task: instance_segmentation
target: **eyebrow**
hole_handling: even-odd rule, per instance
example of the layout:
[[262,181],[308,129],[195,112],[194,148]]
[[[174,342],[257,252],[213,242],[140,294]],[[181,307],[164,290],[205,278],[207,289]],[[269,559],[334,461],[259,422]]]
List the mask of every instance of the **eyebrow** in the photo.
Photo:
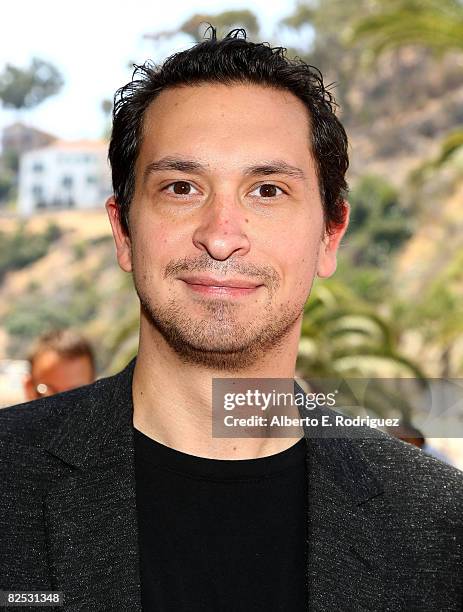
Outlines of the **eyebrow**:
[[[195,160],[178,157],[168,156],[156,161],[151,162],[146,166],[143,176],[144,183],[152,173],[172,170],[175,171],[188,173],[205,174],[207,171],[207,166]],[[282,160],[272,160],[249,166],[243,169],[243,174],[247,176],[257,176],[278,174],[288,176],[295,179],[302,180],[307,179],[303,170],[297,167],[293,166]]]

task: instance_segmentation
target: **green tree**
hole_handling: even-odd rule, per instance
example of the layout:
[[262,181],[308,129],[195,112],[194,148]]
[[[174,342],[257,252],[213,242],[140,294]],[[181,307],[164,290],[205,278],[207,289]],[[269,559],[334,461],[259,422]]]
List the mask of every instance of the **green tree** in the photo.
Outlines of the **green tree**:
[[390,256],[400,248],[412,235],[411,219],[410,214],[400,203],[398,191],[384,179],[378,176],[366,175],[359,180],[350,194],[351,214],[348,232],[345,239],[349,246],[351,262],[356,266],[361,265],[379,266],[388,264]]
[[329,376],[343,373],[360,376],[375,373],[379,374],[385,369],[414,375],[423,379],[424,374],[419,366],[402,354],[399,347],[402,330],[394,321],[378,314],[375,309],[358,297],[342,282],[333,280],[329,285],[325,282],[316,282],[305,307],[302,327],[298,368],[304,374],[319,376]]
[[15,185],[14,174],[7,168],[0,171],[0,203],[3,204],[7,202],[11,197],[13,193]]
[[[412,406],[399,392],[377,383],[376,378],[415,378],[419,386],[425,379],[425,374],[418,364],[404,355],[400,349],[402,329],[398,322],[392,318],[379,315],[376,309],[357,296],[342,282],[330,279],[329,285],[326,281],[315,283],[305,307],[297,366],[297,376],[310,380],[315,379],[314,391],[323,390],[323,379],[334,380],[371,379],[371,391],[367,408],[374,413],[382,416],[391,415],[391,406],[405,418],[411,418]],[[342,400],[349,402],[349,384],[344,384]],[[317,383],[322,385],[320,389],[316,388]]]
[[[429,49],[439,56],[452,51],[463,52],[463,5],[460,0],[377,0],[376,9],[373,14],[365,16],[354,24],[348,37],[349,42],[354,45],[363,40],[368,43],[369,52],[375,60],[385,51],[411,45],[419,45]],[[444,165],[454,151],[463,146],[463,129],[453,133],[448,140],[444,142],[441,153],[436,160],[431,161],[431,166],[435,168]]]
[[244,10],[230,10],[215,14],[195,14],[181,25],[180,31],[193,37],[195,41],[201,40],[209,24],[217,28],[219,37],[224,35],[229,31],[235,28],[245,28],[250,39],[257,36],[259,31],[259,27],[257,19],[252,11],[243,9]]
[[336,98],[342,109],[344,120],[349,118],[351,111],[351,106],[349,94],[357,74],[362,50],[355,48],[351,48],[343,35],[347,31],[355,16],[360,14],[365,15],[371,11],[371,2],[367,0],[354,0],[347,2],[340,0],[306,0],[299,3],[293,13],[282,20],[280,24],[294,34],[301,34],[309,27],[313,35],[305,35],[304,40],[311,40],[310,44],[306,44],[299,54],[304,60],[320,69],[327,83],[334,83]]
[[180,25],[179,29],[162,31],[146,34],[143,37],[157,41],[166,38],[170,38],[180,33],[186,34],[193,38],[196,43],[202,40],[206,30],[210,24],[217,28],[219,37],[223,36],[231,30],[237,28],[245,28],[248,36],[251,39],[257,36],[259,32],[259,26],[258,21],[255,15],[252,11],[245,9],[239,10],[228,10],[217,14],[203,13],[197,13],[193,15]]
[[8,63],[0,74],[0,99],[6,108],[23,109],[30,109],[39,104],[47,98],[58,93],[64,82],[62,77],[57,68],[50,63],[38,58],[33,58],[29,66],[25,68],[21,68]]
[[454,354],[463,334],[463,314],[462,297],[463,275],[463,250],[459,249],[445,267],[435,276],[431,276],[428,282],[421,289],[418,299],[409,305],[403,314],[403,321],[408,328],[419,330],[425,344],[434,346],[438,355],[439,361],[437,374],[442,377],[461,376],[463,369],[463,364],[455,364]]
[[28,231],[24,223],[18,223],[16,230],[13,232],[0,232],[0,282],[7,272],[17,270],[25,267],[44,256],[48,252],[50,245],[61,237],[61,230],[55,223],[49,223],[46,229],[40,233],[32,233]]
[[377,56],[385,50],[405,45],[416,44],[426,46],[440,54],[453,50],[463,51],[463,4],[458,0],[376,0],[377,9],[373,14],[365,16],[354,25],[350,37],[351,42],[361,39],[368,39],[370,49]]
[[111,117],[113,109],[113,101],[109,99],[103,99],[101,103],[101,109],[104,116],[104,121],[103,138],[109,141],[111,134],[112,126],[112,122]]

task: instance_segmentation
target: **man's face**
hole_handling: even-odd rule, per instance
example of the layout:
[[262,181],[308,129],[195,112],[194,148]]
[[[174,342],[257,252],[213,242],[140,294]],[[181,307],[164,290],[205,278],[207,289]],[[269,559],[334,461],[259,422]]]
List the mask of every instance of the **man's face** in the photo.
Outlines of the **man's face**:
[[94,381],[94,374],[92,365],[88,357],[82,356],[66,358],[51,350],[47,350],[37,356],[34,360],[32,370],[25,382],[24,387],[27,400],[32,400],[51,395],[89,384]]
[[159,333],[184,360],[223,370],[238,370],[249,365],[296,330],[299,335],[303,310],[315,275],[330,276],[336,268],[336,249],[347,224],[329,239],[325,238],[322,206],[314,162],[309,147],[309,118],[303,103],[290,93],[254,85],[205,84],[172,89],[162,92],[146,112],[142,144],[136,166],[135,192],[129,215],[130,237],[122,232],[114,201],[110,200],[107,205],[116,241],[119,263],[124,270],[133,272],[135,286],[142,304],[142,332],[145,319],[153,333]]

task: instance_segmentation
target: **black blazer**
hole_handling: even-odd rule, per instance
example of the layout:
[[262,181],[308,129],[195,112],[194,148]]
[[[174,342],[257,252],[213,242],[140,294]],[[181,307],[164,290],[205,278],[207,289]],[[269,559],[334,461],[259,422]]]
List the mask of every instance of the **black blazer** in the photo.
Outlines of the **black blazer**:
[[[137,532],[131,386],[134,361],[122,373],[82,388],[39,401],[0,410],[1,499],[0,504],[0,586],[3,590],[63,590],[65,597],[64,611],[113,612],[137,612],[141,611]],[[309,556],[307,566],[308,610],[316,612],[442,611],[463,609],[463,473],[422,453],[419,449],[378,432],[368,439],[307,439],[308,493],[308,538]]]

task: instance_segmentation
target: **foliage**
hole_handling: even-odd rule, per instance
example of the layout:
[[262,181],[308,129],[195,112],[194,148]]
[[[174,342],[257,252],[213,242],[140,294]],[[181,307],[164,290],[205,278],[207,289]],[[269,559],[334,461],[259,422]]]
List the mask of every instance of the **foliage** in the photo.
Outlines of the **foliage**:
[[8,171],[12,172],[14,176],[17,176],[19,169],[19,155],[17,151],[13,150],[8,150],[3,152],[2,157],[2,164],[6,169]]
[[20,357],[35,337],[48,330],[59,327],[80,327],[95,317],[101,300],[99,293],[93,282],[85,277],[77,277],[72,284],[63,284],[53,296],[47,295],[40,286],[29,286],[29,292],[14,304],[5,317],[4,326],[11,339],[9,350],[12,356]]
[[328,287],[327,282],[315,284],[305,307],[298,363],[298,370],[304,375],[325,377],[343,375],[355,376],[378,375],[386,368],[390,371],[423,378],[424,374],[419,367],[401,353],[399,348],[401,331],[392,320],[379,315],[376,309],[357,296],[342,282],[333,280]]
[[103,99],[101,103],[101,109],[103,113],[106,117],[110,116],[113,110],[113,101],[109,99]]
[[434,167],[437,168],[443,165],[452,157],[454,153],[460,150],[463,145],[463,129],[458,129],[447,136],[443,141],[441,145],[441,150],[437,158],[434,162]]
[[[362,40],[367,46],[367,51],[373,59],[378,58],[384,51],[410,45],[420,45],[434,52],[437,56],[441,56],[451,51],[463,52],[463,4],[458,0],[377,0],[377,10],[371,15],[364,16],[353,25],[349,38],[351,44]],[[463,145],[462,135],[461,131],[450,136],[443,145],[441,154],[435,162],[435,167],[443,165],[451,154]]]
[[63,79],[57,68],[50,63],[38,58],[33,58],[29,67],[21,68],[8,63],[0,75],[0,99],[5,107],[17,109],[28,109],[38,105],[47,98],[59,92],[63,84]]
[[217,28],[219,37],[223,36],[233,29],[238,28],[245,28],[248,36],[251,39],[257,36],[259,31],[259,27],[257,19],[255,15],[252,11],[245,9],[239,10],[228,10],[217,14],[203,13],[197,13],[193,15],[180,25],[178,29],[145,34],[144,38],[148,38],[156,41],[174,36],[179,33],[182,33],[192,37],[195,42],[202,40],[207,29],[211,25]]
[[411,185],[419,188],[422,184],[426,182],[428,176],[430,175],[434,176],[436,172],[447,164],[454,156],[454,154],[462,150],[463,146],[463,129],[458,129],[453,131],[445,138],[441,144],[440,150],[437,156],[422,163],[410,174],[409,179]]
[[217,28],[219,38],[233,29],[241,27],[245,28],[250,38],[257,36],[259,28],[256,16],[249,10],[244,9],[240,10],[228,10],[215,15],[209,14],[195,14],[180,26],[180,31],[193,37],[196,42],[203,38],[205,30],[210,23]]
[[7,170],[0,170],[0,203],[7,202],[11,196],[13,192],[15,185],[14,175]]
[[85,241],[79,241],[73,244],[73,252],[75,260],[79,261],[85,258],[87,251],[87,245]]
[[[66,279],[50,292],[49,286],[34,279],[29,283],[27,292],[10,307],[4,318],[4,327],[10,338],[9,353],[14,357],[21,357],[34,338],[48,330],[59,327],[74,327],[81,328],[96,317],[103,301],[95,275],[102,271],[98,268],[92,273],[80,274],[71,280]],[[57,236],[57,227],[51,223],[43,235],[50,237]]]
[[61,236],[61,230],[56,224],[50,223],[42,233],[30,233],[26,228],[24,223],[19,223],[14,233],[0,232],[0,282],[7,272],[23,268],[44,256],[48,251],[50,244]]
[[366,175],[360,179],[350,195],[351,212],[349,226],[345,240],[349,245],[351,262],[355,265],[382,266],[388,263],[390,255],[399,249],[412,234],[411,221],[409,212],[401,206],[398,193],[394,187],[381,177],[370,175]]
[[344,119],[348,119],[352,111],[349,93],[358,72],[361,56],[361,50],[350,48],[343,35],[348,29],[353,20],[355,15],[367,15],[371,10],[371,2],[367,0],[354,0],[347,2],[340,0],[309,0],[299,2],[294,13],[283,19],[280,24],[294,34],[302,33],[309,25],[312,31],[312,37],[305,37],[312,42],[306,45],[300,54],[303,59],[320,69],[327,83],[331,83],[335,89],[334,94],[342,110]]
[[[371,305],[375,305],[378,307],[388,301],[391,294],[391,272],[389,266],[359,265],[354,265],[349,250],[349,244],[342,246],[339,253],[335,278],[347,286],[360,298]],[[328,278],[325,282],[329,288],[333,280]]]
[[105,120],[103,132],[102,136],[105,140],[109,141],[111,136],[112,126],[112,122],[111,118],[113,109],[113,101],[109,99],[103,99],[101,103],[101,110],[104,116]]
[[443,377],[452,376],[450,358],[454,347],[461,340],[463,333],[463,308],[462,304],[463,270],[463,249],[456,251],[454,256],[438,274],[432,277],[426,287],[421,291],[420,298],[406,313],[409,328],[419,329],[425,343],[438,343],[441,368],[439,375]]
[[441,54],[453,49],[463,50],[463,5],[457,0],[382,0],[377,2],[378,10],[371,15],[364,16],[353,28],[351,35],[351,40],[367,39],[369,50],[376,56],[388,49],[410,44],[424,45]]

